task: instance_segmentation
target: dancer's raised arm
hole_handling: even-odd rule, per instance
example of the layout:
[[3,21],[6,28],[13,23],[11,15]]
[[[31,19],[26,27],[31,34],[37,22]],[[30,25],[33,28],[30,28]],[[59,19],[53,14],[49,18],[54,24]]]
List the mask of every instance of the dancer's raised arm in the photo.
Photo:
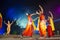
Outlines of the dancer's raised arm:
[[42,14],[43,12],[43,8],[40,4],[39,6],[40,7]]
[[13,21],[12,21],[11,25],[15,22]]
[[16,20],[12,21],[11,25],[17,20],[15,19]]
[[50,14],[53,19],[53,15],[51,11],[49,11]]
[[36,15],[34,12],[32,15],[31,13],[31,16]]
[[36,11],[36,14],[40,15],[38,11]]
[[[29,15],[32,15],[30,16],[37,15],[35,13]],[[26,13],[27,16],[30,14]]]
[[4,21],[4,22],[6,25],[8,24]]

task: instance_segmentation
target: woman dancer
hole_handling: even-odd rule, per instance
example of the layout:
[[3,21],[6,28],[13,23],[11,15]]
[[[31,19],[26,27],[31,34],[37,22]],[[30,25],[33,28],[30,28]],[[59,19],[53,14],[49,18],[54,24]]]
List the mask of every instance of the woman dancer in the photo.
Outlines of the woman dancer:
[[41,12],[39,9],[39,13],[36,13],[39,15],[40,21],[39,30],[40,36],[42,36],[46,37],[46,23],[45,16],[43,12],[43,8],[39,5],[40,9],[41,7]]
[[13,24],[13,20],[11,24],[9,20],[7,24],[4,20],[4,22],[7,26],[7,33],[5,34],[9,35],[11,30],[11,25]]
[[55,30],[53,20],[53,16],[51,11],[49,11],[49,12],[51,16],[52,17],[48,16],[48,22],[49,24],[47,28],[49,38],[50,37],[52,37],[54,33]]
[[28,22],[26,26],[26,29],[23,31],[22,36],[32,36],[34,29],[34,27],[36,30],[36,26],[35,28],[34,26],[33,20],[32,20],[31,16],[35,15],[34,14],[30,14],[26,13],[26,14],[28,17]]

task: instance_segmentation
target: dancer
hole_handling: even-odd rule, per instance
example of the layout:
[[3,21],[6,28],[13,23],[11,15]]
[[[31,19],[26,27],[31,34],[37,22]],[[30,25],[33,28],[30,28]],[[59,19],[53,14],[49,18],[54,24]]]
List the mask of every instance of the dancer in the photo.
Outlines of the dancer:
[[51,11],[49,11],[50,15],[51,15],[50,20],[51,25],[52,27],[52,31],[56,31],[55,30],[53,19],[53,15]]
[[52,37],[53,33],[52,32],[52,28],[50,22],[50,16],[48,16],[48,21],[47,19],[48,24],[47,29],[48,37]]
[[11,24],[9,20],[7,24],[4,20],[4,22],[7,26],[7,33],[5,34],[9,35],[11,30],[11,28],[10,30],[12,23],[13,25],[13,20]]
[[54,28],[53,16],[51,11],[48,12],[50,13],[51,17],[50,16],[48,17],[49,21],[49,24],[47,28],[48,32],[48,36],[50,37],[54,35],[55,27]]
[[2,14],[0,12],[0,28],[2,28]]
[[39,30],[40,36],[42,36],[46,37],[46,20],[43,12],[43,8],[39,5],[40,9],[41,7],[41,12],[39,9],[39,13],[36,13],[39,15],[40,21]]
[[36,26],[35,28],[34,26],[34,25],[33,21],[31,17],[36,14],[30,14],[26,13],[26,14],[28,17],[28,22],[26,26],[26,29],[23,31],[22,36],[32,36],[34,29],[34,27],[36,30]]

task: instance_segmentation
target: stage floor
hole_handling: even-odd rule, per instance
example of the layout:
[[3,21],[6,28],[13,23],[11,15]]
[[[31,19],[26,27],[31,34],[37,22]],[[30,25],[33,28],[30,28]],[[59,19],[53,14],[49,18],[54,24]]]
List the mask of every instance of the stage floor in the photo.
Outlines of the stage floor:
[[30,37],[24,37],[20,35],[0,35],[0,40],[60,40],[60,35],[56,35],[53,37],[48,38],[50,37],[43,38],[45,37],[34,36]]

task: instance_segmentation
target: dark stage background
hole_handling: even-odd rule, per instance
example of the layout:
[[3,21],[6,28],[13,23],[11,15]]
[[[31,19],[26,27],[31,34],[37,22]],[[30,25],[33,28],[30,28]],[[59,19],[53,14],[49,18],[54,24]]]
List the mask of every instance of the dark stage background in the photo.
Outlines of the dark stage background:
[[[27,18],[26,13],[34,13],[40,8],[37,6],[41,5],[43,7],[45,16],[46,16],[46,18],[46,20],[48,15],[49,15],[48,11],[50,10],[53,14],[54,16],[54,20],[56,31],[56,35],[58,30],[59,32],[60,30],[60,0],[0,0],[0,12],[1,12],[3,17],[3,21],[5,20],[7,22],[9,19],[11,22],[14,21],[16,18],[16,20],[13,24],[11,28],[11,34],[21,34],[23,30],[26,26],[27,22]],[[0,30],[0,34],[2,35],[6,33],[6,28],[7,28],[5,24],[4,23],[4,21],[3,23],[3,25],[1,29]],[[35,24],[37,27],[37,21],[36,19]],[[33,20],[35,17],[37,16],[33,16]]]

